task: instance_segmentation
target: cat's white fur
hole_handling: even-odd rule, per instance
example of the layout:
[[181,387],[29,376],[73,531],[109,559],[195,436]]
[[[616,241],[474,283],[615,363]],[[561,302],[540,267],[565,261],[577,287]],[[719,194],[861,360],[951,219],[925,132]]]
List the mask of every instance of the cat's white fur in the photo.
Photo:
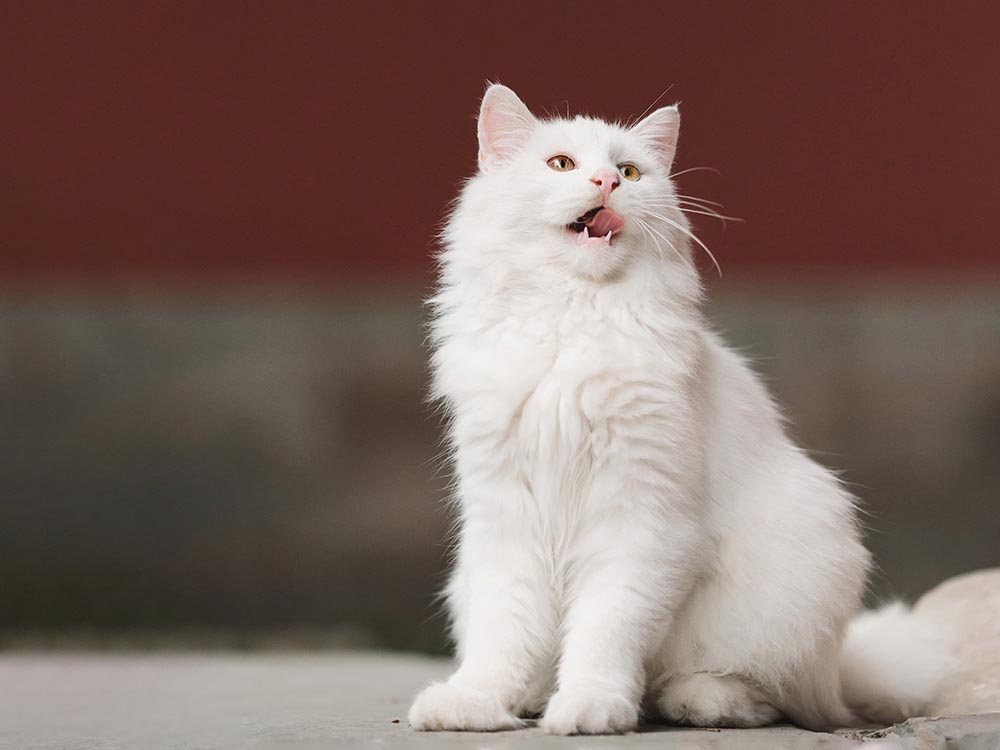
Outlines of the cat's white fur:
[[[630,128],[590,118],[537,120],[510,89],[494,84],[484,96],[479,120],[480,172],[468,182],[446,227],[432,322],[434,393],[447,407],[455,468],[458,533],[453,573],[447,592],[460,667],[449,680],[425,688],[408,716],[415,729],[496,730],[521,726],[523,717],[540,714],[543,728],[557,734],[619,732],[634,729],[644,707],[676,723],[754,727],[784,716],[808,728],[857,723],[841,681],[842,641],[849,619],[858,609],[870,559],[860,540],[853,499],[838,479],[792,443],[764,386],[743,359],[723,345],[701,316],[703,290],[691,256],[689,229],[670,175],[680,120],[677,107],[660,108]],[[622,180],[606,204],[625,219],[625,228],[606,249],[579,248],[566,225],[602,201],[593,174],[628,162],[641,169],[639,181]],[[904,693],[873,698],[860,663],[847,670],[866,704],[880,707],[869,719],[891,721],[930,697],[941,658],[913,653],[928,662],[923,685],[898,685],[884,673],[877,684]],[[875,623],[847,653],[861,656],[896,637]],[[569,172],[552,171],[546,161],[565,153],[577,166]]]

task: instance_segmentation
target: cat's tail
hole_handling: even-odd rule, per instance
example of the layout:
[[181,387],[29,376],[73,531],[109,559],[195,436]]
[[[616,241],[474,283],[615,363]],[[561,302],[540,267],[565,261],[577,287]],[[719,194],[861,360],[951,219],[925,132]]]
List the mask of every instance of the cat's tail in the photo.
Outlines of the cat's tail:
[[909,717],[923,715],[934,699],[951,666],[951,640],[948,632],[939,625],[901,603],[894,603],[877,610],[862,612],[849,624],[840,659],[841,686],[844,700],[853,713],[870,722],[885,725],[902,721]]

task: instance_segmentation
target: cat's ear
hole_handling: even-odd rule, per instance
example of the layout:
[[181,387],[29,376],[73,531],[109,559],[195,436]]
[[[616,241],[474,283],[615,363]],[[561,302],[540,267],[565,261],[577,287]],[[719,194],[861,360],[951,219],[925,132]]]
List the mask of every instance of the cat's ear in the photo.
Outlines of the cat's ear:
[[482,101],[478,121],[479,162],[481,169],[487,172],[494,169],[521,148],[528,138],[537,121],[513,90],[500,84],[491,84],[487,90]]
[[659,108],[632,126],[631,132],[645,140],[659,152],[668,169],[672,166],[676,150],[679,133],[680,116],[677,104]]

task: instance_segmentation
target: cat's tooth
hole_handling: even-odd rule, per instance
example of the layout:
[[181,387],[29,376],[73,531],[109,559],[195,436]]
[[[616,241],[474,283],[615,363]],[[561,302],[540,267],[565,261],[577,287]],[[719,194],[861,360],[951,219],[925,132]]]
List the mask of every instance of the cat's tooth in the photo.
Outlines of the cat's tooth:
[[589,239],[590,235],[589,234],[589,227],[585,226],[583,230],[583,235],[584,239]]
[[609,229],[609,231],[605,237],[604,238],[605,241],[610,242],[610,239],[612,235],[612,233]]

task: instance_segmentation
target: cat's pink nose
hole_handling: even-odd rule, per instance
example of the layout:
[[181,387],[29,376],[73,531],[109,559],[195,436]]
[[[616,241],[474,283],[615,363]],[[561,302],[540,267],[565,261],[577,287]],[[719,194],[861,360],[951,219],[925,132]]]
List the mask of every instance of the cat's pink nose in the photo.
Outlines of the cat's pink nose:
[[591,181],[600,188],[604,202],[606,203],[611,193],[619,184],[618,172],[607,169],[600,169],[592,176]]

